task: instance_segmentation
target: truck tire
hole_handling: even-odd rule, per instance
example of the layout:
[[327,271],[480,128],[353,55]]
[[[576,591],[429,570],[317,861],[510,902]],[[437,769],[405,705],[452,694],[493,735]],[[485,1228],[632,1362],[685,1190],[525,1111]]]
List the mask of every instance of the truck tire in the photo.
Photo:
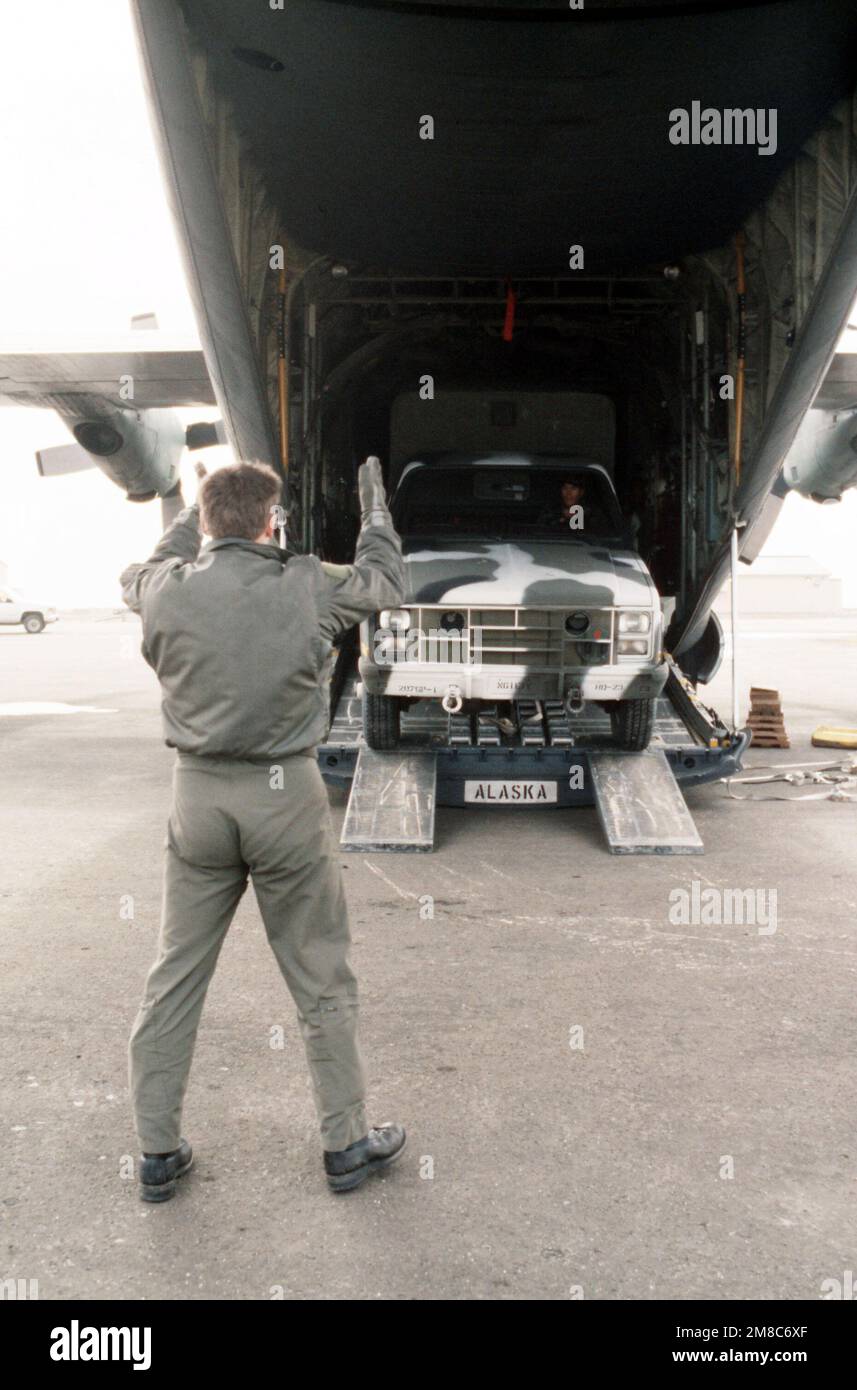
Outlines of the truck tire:
[[622,748],[628,751],[642,751],[646,749],[651,739],[653,728],[655,704],[653,700],[638,698],[620,701],[614,704],[610,711],[612,728],[614,736]]
[[41,632],[45,626],[44,617],[39,613],[31,612],[23,615],[22,619],[22,623],[26,632],[33,635]]
[[362,707],[363,734],[366,742],[370,748],[381,751],[393,750],[398,746],[400,734],[400,708],[398,700],[394,697],[370,694],[364,691]]

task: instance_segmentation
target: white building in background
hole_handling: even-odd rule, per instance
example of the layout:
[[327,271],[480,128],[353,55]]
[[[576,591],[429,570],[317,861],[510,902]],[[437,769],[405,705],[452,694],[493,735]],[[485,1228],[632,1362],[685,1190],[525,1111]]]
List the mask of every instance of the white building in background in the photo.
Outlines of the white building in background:
[[[761,555],[750,567],[739,565],[738,608],[740,614],[837,614],[843,610],[842,580],[836,577],[819,561],[809,555]],[[727,582],[714,605],[719,614],[730,612],[730,586]]]

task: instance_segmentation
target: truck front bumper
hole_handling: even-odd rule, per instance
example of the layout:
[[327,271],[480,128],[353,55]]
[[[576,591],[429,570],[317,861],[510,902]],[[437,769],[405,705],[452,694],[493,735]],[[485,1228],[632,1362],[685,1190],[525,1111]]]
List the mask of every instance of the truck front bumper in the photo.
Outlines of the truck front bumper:
[[458,694],[465,700],[560,699],[575,690],[583,700],[613,701],[637,698],[654,699],[663,691],[668,674],[666,663],[634,662],[586,668],[566,668],[562,670],[529,670],[520,666],[483,665],[478,667],[402,662],[382,667],[366,656],[359,659],[359,673],[366,692],[375,695],[395,696],[413,699],[442,698],[449,694]]

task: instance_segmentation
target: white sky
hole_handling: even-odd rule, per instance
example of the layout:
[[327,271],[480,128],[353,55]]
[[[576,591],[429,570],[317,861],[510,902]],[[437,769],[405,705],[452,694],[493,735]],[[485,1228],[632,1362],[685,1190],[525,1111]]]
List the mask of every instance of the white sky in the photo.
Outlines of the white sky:
[[[131,18],[125,0],[41,0],[28,6],[5,4],[0,23],[0,128],[4,133],[5,214],[0,224],[0,292],[4,336],[125,334],[132,314],[155,310],[162,330],[197,337],[163,191],[139,74]],[[119,603],[117,575],[130,560],[145,558],[161,532],[159,504],[133,505],[97,470],[50,480],[37,476],[34,451],[72,438],[52,411],[0,408],[0,559],[9,565],[10,579],[37,600],[65,607],[114,605]],[[822,507],[790,494],[765,553],[812,555],[844,580],[844,604],[857,608],[857,493],[851,491],[839,507]],[[187,411],[185,419],[212,418],[214,411]],[[212,449],[207,458],[216,466],[226,451]],[[192,472],[188,471],[186,495],[193,496]]]
[[[0,127],[4,132],[5,215],[0,225],[0,296],[3,336],[126,335],[133,314],[155,310],[161,329],[198,341],[148,120],[129,9],[124,0],[41,0],[29,6],[4,4],[0,26]],[[145,558],[160,535],[160,503],[134,505],[97,470],[49,480],[38,476],[34,450],[72,440],[68,430],[52,411],[0,408],[0,559],[8,563],[11,581],[37,597],[65,607],[119,604],[117,575],[130,560]],[[216,416],[211,410],[179,412],[188,420]],[[186,495],[193,497],[193,471],[188,472]],[[212,464],[223,451],[210,450]]]

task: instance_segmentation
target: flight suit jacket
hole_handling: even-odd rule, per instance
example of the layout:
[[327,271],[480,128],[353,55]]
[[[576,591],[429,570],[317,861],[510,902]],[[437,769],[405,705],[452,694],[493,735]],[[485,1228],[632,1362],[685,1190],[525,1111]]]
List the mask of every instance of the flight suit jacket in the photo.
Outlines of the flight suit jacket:
[[143,619],[143,655],[161,683],[163,728],[167,745],[191,754],[269,762],[294,754],[311,754],[326,735],[330,720],[329,683],[335,638],[373,612],[403,602],[404,578],[401,544],[385,506],[365,513],[352,566],[328,565],[312,555],[295,555],[270,544],[229,537],[201,543],[196,504],[180,512],[147,561],[129,566],[120,577],[124,602]]

